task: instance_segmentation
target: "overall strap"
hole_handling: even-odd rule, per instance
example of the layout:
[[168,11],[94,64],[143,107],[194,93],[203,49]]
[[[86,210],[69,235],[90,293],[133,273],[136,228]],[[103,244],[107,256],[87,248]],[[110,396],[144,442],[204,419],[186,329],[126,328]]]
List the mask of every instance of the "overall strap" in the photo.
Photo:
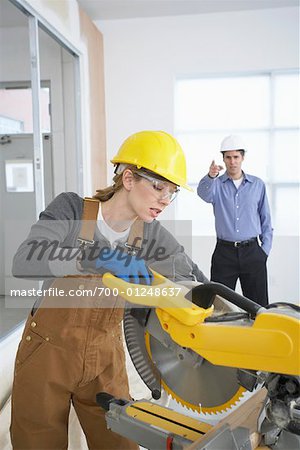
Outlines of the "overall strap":
[[97,221],[99,206],[99,200],[93,198],[85,197],[83,201],[83,210],[81,220],[81,229],[79,235],[77,239],[80,243],[80,247],[86,247],[87,245],[92,246],[94,243],[94,237],[95,229]]
[[131,255],[136,255],[139,250],[141,249],[142,245],[144,229],[144,222],[140,219],[136,219],[134,223],[132,224],[128,238],[126,243],[125,244],[126,250],[127,248],[127,253]]
[[[81,221],[81,229],[79,235],[77,239],[80,243],[80,247],[92,246],[94,243],[94,237],[95,229],[97,221],[99,206],[99,200],[87,197],[85,197],[84,200],[83,211]],[[144,223],[141,219],[136,219],[132,225],[130,231],[127,242],[125,244],[126,249],[129,254],[134,255],[141,249],[143,239]]]

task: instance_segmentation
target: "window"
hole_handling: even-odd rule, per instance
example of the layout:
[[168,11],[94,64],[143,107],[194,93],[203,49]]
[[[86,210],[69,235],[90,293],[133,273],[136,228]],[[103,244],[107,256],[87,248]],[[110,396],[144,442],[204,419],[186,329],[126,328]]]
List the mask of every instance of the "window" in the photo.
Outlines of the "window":
[[[199,180],[205,175],[212,160],[222,163],[222,156],[219,151],[220,143],[225,136],[231,134],[240,134],[247,143],[248,149],[243,166],[244,171],[260,177],[266,182],[275,235],[299,235],[299,229],[299,132],[299,74],[297,70],[285,72],[272,72],[264,74],[246,75],[177,80],[175,94],[175,133],[186,154],[187,160],[189,183],[196,191]],[[182,190],[176,204],[176,214],[182,219],[193,220],[193,235],[214,235],[214,219],[211,205],[206,204],[195,194],[191,194]]]
[[[30,86],[30,82],[23,86],[20,86],[16,83],[0,83],[0,134],[7,134],[33,133],[32,95],[32,92]],[[42,86],[40,91],[41,129],[42,133],[51,132],[49,111],[50,99],[50,88]]]

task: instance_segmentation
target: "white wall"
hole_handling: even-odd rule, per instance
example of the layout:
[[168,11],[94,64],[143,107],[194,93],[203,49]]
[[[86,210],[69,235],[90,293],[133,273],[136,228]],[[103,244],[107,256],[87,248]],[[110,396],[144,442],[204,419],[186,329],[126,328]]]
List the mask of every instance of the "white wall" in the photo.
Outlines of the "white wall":
[[[299,66],[299,13],[298,8],[278,8],[276,9],[155,18],[108,21],[99,21],[95,23],[104,35],[105,79],[108,159],[111,158],[124,138],[136,131],[144,129],[162,129],[172,133],[174,129],[174,79],[179,76],[193,77],[197,75],[294,68]],[[270,301],[290,301],[296,303],[299,299],[299,241],[295,238],[278,237],[274,238],[274,246],[269,261]],[[210,258],[215,239],[199,236],[193,240],[193,257],[208,276],[209,274]],[[171,208],[165,218],[174,218],[174,209]],[[206,168],[199,170],[199,176]]]
[[298,29],[299,21],[297,8],[277,8],[277,9],[169,17],[95,22],[104,37],[106,106],[107,118],[107,145],[110,157],[123,139],[131,133],[141,129],[163,129],[173,133],[174,110],[173,105],[175,77],[183,75],[189,76],[269,69],[294,68],[298,66]]

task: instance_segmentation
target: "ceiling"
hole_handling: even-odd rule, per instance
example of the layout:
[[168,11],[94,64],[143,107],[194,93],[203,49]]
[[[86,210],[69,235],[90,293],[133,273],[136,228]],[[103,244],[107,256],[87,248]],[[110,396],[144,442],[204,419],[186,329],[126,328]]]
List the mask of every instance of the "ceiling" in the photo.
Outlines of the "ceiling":
[[77,0],[81,7],[88,15],[93,20],[109,20],[148,17],[186,15],[232,11],[273,8],[295,6],[299,6],[299,0]]
[[[185,15],[199,14],[232,11],[238,11],[256,9],[277,8],[282,7],[299,6],[300,0],[77,0],[80,6],[88,15],[93,20],[107,20],[124,19],[144,17],[151,17]],[[27,22],[27,17],[20,11],[8,0],[0,0],[0,27],[24,26]]]

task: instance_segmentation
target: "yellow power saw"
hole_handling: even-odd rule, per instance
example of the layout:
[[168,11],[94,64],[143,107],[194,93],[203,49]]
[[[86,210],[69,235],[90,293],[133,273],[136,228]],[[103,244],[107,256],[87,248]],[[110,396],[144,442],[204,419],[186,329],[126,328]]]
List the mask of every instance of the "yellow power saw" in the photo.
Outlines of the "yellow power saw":
[[[151,391],[154,399],[160,398],[162,388],[182,405],[202,413],[216,413],[225,411],[235,404],[246,390],[252,391],[259,386],[267,388],[267,399],[264,406],[265,417],[259,431],[265,434],[267,443],[277,445],[276,449],[300,448],[300,310],[298,306],[286,303],[271,304],[269,308],[264,308],[219,283],[210,283],[196,286],[190,290],[186,287],[173,282],[154,272],[154,283],[150,286],[130,284],[110,274],[103,275],[103,283],[112,289],[118,289],[119,294],[131,304],[125,308],[124,323],[125,339],[130,356],[139,375]],[[234,311],[224,312],[216,311],[214,307],[216,295],[239,308]],[[134,417],[129,413],[128,404],[119,405],[127,416],[125,429],[123,425],[121,432],[110,423],[111,429],[127,436],[128,417]],[[112,399],[99,394],[98,401],[103,407],[103,397],[107,409],[113,404]],[[280,435],[283,443],[281,447],[278,443]],[[145,421],[142,433],[145,437]],[[240,447],[231,448],[246,448],[243,442]],[[197,448],[218,448],[206,446]],[[149,448],[167,448],[154,446]],[[132,439],[132,430],[129,435]]]

